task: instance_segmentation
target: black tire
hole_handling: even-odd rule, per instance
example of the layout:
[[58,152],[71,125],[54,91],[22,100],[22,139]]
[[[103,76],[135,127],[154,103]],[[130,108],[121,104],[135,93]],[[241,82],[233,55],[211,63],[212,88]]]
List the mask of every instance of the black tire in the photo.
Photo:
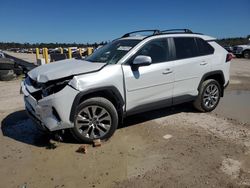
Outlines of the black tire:
[[9,70],[14,69],[14,64],[6,63],[0,63],[0,70]]
[[13,69],[15,74],[18,75],[24,74],[23,73],[23,71],[22,67],[18,67]]
[[8,81],[12,80],[16,78],[16,74],[14,74],[13,70],[0,70],[0,80],[3,81]]
[[[112,103],[108,100],[106,98],[98,97],[93,97],[95,98],[91,98],[84,101],[77,107],[76,113],[74,119],[74,126],[71,130],[72,135],[80,142],[89,143],[93,143],[93,140],[97,139],[106,140],[110,138],[114,133],[118,126],[118,114],[116,109]],[[81,111],[87,107],[91,107],[92,106],[97,106],[102,108],[106,110],[111,120],[110,123],[111,125],[108,131],[102,136],[97,137],[93,138],[89,138],[85,136],[82,135],[77,127],[77,118],[79,113],[81,113]]]
[[[215,109],[218,104],[220,100],[221,92],[222,91],[221,88],[220,84],[215,80],[213,79],[207,79],[209,80],[205,80],[201,85],[199,89],[199,93],[197,98],[194,102],[193,104],[196,109],[201,112],[209,112]],[[216,101],[215,103],[215,96],[209,94],[209,97],[207,97],[207,92],[209,88],[207,87],[211,87],[213,86],[218,89],[218,95],[216,95]],[[209,106],[209,103],[212,103],[206,101],[211,101],[215,104],[213,106],[212,104],[210,108]],[[214,98],[214,99],[210,99],[213,98]]]
[[14,71],[12,70],[1,70],[0,68],[0,76],[3,75],[7,75],[14,74]]
[[250,59],[250,51],[248,50],[247,50],[243,52],[243,57],[247,59]]
[[15,63],[13,59],[7,58],[0,58],[0,63],[4,63],[13,64]]

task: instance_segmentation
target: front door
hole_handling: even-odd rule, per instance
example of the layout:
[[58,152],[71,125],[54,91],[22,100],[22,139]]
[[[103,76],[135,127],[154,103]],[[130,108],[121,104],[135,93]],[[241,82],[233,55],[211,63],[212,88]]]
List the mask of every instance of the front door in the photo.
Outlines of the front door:
[[[172,104],[173,86],[174,79],[173,68],[174,63],[171,61],[169,61],[169,54],[168,41],[165,37],[161,39],[154,39],[146,43],[128,62],[122,66],[124,73],[126,89],[126,109],[128,113],[130,112],[137,113],[135,112],[145,111],[149,109],[159,108],[160,106]],[[134,58],[139,55],[143,55],[150,56],[152,60],[152,65],[142,66],[135,68],[132,63]]]

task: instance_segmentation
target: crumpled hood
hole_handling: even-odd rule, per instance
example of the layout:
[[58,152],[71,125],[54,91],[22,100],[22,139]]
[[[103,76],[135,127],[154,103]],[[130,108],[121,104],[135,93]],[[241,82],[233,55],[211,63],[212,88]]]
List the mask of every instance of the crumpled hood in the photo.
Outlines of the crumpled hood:
[[54,62],[44,65],[39,66],[28,72],[28,76],[32,79],[40,83],[46,83],[47,81],[54,80],[70,76],[86,73],[100,70],[104,65],[105,67],[105,63],[94,63],[82,60],[70,59]]

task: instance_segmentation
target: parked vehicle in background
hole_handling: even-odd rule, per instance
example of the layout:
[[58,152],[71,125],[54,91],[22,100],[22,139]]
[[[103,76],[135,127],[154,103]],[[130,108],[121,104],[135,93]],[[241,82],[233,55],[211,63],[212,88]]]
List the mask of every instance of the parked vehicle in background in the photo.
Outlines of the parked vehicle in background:
[[223,96],[224,88],[229,84],[229,72],[231,56],[225,49],[215,42],[215,38],[201,34],[194,33],[187,29],[181,30],[147,30],[152,35],[137,35],[145,31],[130,32],[97,50],[91,55],[84,59],[68,59],[37,67],[29,72],[27,77],[21,84],[26,110],[32,119],[45,130],[54,131],[69,129],[75,138],[80,141],[90,143],[97,139],[104,140],[110,138],[126,116],[155,109],[178,104],[189,101],[193,102],[195,108],[200,111],[207,112],[214,110]]
[[0,58],[5,58],[5,57],[4,53],[0,50]]
[[225,49],[229,52],[233,52],[233,46],[223,46],[224,48]]
[[250,43],[246,45],[238,45],[233,47],[233,54],[237,56],[235,57],[243,57],[249,59],[250,57]]

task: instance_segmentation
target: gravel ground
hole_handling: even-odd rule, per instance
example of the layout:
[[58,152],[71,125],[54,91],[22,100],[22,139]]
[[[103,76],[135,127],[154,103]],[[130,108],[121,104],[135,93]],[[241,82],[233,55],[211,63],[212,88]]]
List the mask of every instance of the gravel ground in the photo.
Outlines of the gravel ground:
[[[19,93],[20,80],[8,82],[0,82],[0,119],[1,123],[0,142],[0,187],[54,187],[143,187],[147,188],[158,187],[250,187],[250,113],[249,109],[250,93],[250,60],[237,59],[232,62],[231,77],[231,82],[218,108],[213,113],[196,113],[189,103],[137,115],[127,118],[124,126],[116,131],[114,136],[100,147],[87,146],[87,154],[75,153],[80,145],[69,138],[63,142],[58,142],[50,139],[48,135],[38,132],[34,124],[27,118],[24,110],[22,97]],[[235,103],[232,101],[240,101]]]

